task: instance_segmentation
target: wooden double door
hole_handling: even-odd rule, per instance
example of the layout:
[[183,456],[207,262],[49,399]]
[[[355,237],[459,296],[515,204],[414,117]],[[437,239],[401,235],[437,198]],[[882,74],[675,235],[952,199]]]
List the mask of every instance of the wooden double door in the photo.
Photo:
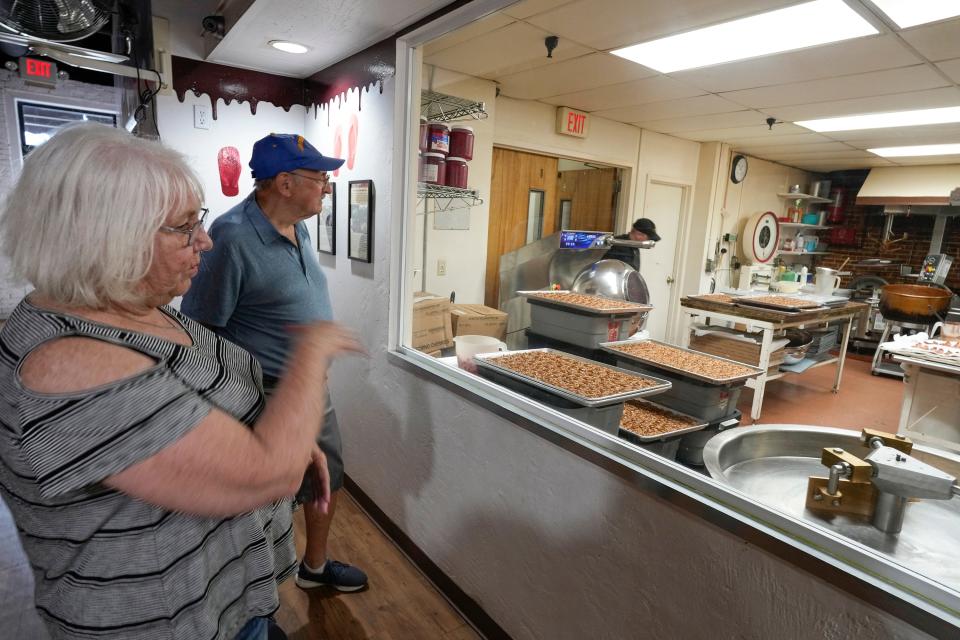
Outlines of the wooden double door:
[[614,229],[619,179],[618,170],[614,168],[559,170],[559,158],[495,147],[493,155],[485,280],[485,305],[498,307],[500,257],[542,237],[555,233],[563,226],[570,229],[610,231]]

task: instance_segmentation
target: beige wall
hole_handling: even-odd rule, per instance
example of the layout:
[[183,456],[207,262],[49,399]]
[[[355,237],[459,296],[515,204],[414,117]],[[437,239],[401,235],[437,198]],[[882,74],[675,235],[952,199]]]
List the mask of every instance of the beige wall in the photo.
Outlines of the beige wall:
[[731,158],[736,152],[731,150],[728,145],[721,145],[719,150],[708,149],[707,158],[700,157],[705,166],[713,165],[715,169],[711,178],[716,187],[712,207],[707,211],[697,207],[697,220],[702,221],[706,212],[710,231],[703,258],[712,257],[717,241],[726,233],[737,233],[737,241],[728,245],[720,244],[729,250],[719,261],[714,272],[703,277],[700,282],[700,293],[709,290],[711,276],[716,278],[717,287],[736,286],[738,273],[730,270],[732,256],[742,256],[741,242],[746,223],[750,217],[759,212],[772,211],[780,215],[786,210],[787,202],[776,194],[787,192],[791,185],[799,184],[804,191],[811,181],[817,179],[816,175],[798,169],[748,156],[748,175],[741,184],[734,184],[729,178]]

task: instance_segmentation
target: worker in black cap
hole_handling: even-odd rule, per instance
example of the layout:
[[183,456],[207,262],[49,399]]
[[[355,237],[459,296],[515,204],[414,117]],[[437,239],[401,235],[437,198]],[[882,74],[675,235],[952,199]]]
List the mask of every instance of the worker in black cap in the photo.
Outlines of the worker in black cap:
[[[647,240],[660,241],[660,237],[656,231],[656,227],[653,221],[647,218],[639,218],[633,224],[629,233],[615,236],[613,237],[620,240],[643,241]],[[640,260],[639,249],[625,246],[614,246],[605,254],[604,259],[619,259],[639,271],[640,267]]]

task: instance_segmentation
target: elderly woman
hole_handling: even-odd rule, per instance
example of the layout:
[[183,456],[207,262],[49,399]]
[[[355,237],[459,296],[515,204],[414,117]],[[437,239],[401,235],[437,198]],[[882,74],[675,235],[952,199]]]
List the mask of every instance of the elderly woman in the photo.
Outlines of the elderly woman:
[[324,412],[322,388],[332,356],[361,349],[348,332],[326,322],[303,329],[286,375],[268,407],[263,404],[260,367],[252,356],[166,305],[186,291],[211,240],[205,232],[201,185],[178,153],[103,125],[80,125],[62,130],[30,155],[3,208],[0,235],[15,272],[36,288],[19,304],[0,334],[0,493],[13,514],[36,579],[36,606],[53,638],[266,639],[269,616],[279,607],[277,585],[295,569],[289,496],[295,492],[311,460],[325,468],[315,443]]

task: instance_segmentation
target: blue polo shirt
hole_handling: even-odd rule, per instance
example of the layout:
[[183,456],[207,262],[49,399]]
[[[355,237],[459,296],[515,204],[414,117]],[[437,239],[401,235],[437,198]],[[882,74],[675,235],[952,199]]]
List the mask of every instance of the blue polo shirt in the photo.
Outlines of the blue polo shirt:
[[220,335],[240,345],[252,353],[260,363],[265,374],[280,377],[292,345],[287,326],[333,319],[327,282],[312,248],[305,221],[295,225],[298,247],[281,235],[266,217],[251,193],[244,201],[216,219],[208,231],[214,242],[213,249],[202,254],[200,268],[181,304],[182,312],[194,319],[210,326]]

